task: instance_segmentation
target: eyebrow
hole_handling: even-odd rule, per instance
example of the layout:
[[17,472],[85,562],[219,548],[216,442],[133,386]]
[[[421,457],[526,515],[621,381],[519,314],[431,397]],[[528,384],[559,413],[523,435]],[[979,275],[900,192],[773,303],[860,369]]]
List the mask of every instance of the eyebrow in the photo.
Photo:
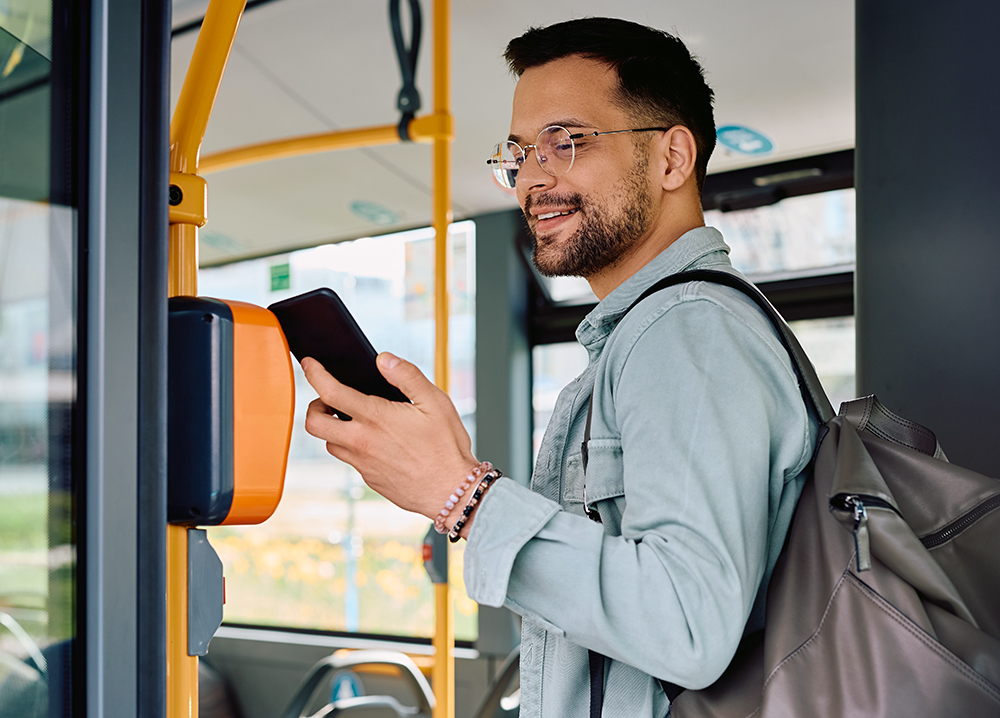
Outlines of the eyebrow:
[[[569,129],[575,129],[596,127],[590,123],[579,118],[569,117],[549,122],[545,127],[560,126]],[[511,133],[506,140],[522,144],[522,138],[518,135]]]

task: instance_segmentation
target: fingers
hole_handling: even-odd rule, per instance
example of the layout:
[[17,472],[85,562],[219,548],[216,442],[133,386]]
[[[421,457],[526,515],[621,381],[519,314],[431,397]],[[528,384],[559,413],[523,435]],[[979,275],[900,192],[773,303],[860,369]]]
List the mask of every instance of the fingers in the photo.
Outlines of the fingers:
[[306,414],[305,427],[308,433],[324,440],[328,441],[340,435],[337,424],[348,424],[335,416],[332,409],[326,405],[322,399],[314,399],[308,406]]
[[341,420],[321,399],[315,399],[309,405],[306,413],[305,428],[308,433],[326,442],[327,451],[341,460],[351,463],[349,459],[354,453],[351,447],[357,439],[356,423]]
[[305,375],[308,381],[313,387],[326,406],[351,416],[364,415],[369,408],[372,398],[343,384],[326,371],[319,361],[306,357],[301,363]]
[[[416,366],[389,354],[381,354],[376,362],[385,378],[411,399],[413,403],[396,402],[364,395],[337,381],[316,360],[304,359],[302,365],[307,379],[321,396],[308,406],[305,430],[325,442],[329,453],[354,467],[371,488],[403,508],[433,517],[440,509],[440,504],[454,486],[454,481],[478,463],[471,452],[471,440],[448,396],[429,381]],[[345,422],[331,412],[330,406],[354,416],[354,421]]]
[[378,355],[376,362],[380,371],[387,381],[396,387],[416,405],[434,400],[441,391],[413,364],[387,352],[383,352]]

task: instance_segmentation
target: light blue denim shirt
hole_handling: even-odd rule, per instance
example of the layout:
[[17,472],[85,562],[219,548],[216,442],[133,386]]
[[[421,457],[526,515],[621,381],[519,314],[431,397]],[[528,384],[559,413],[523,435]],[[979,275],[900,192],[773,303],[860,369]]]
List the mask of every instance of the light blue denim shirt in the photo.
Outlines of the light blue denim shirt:
[[[465,581],[471,597],[488,606],[504,605],[522,616],[521,717],[589,716],[588,648],[608,656],[603,718],[663,718],[670,704],[655,677],[692,689],[709,685],[727,668],[748,622],[758,624],[762,616],[764,588],[782,545],[812,454],[818,424],[804,406],[792,365],[768,319],[750,299],[732,288],[696,281],[656,292],[622,318],[623,311],[648,287],[662,277],[692,268],[732,270],[721,234],[705,226],[685,234],[598,304],[579,326],[576,337],[589,353],[588,369],[561,392],[541,446],[530,489],[509,478],[500,479],[485,496],[474,519],[465,556]],[[580,453],[591,390],[595,395],[586,483]],[[588,504],[600,512],[601,525],[584,516],[585,483]]]

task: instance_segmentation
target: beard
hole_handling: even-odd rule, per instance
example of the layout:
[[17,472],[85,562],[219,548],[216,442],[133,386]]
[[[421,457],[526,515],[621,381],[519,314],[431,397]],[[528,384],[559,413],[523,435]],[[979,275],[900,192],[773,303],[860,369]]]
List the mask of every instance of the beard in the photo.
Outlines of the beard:
[[646,232],[651,222],[652,197],[647,183],[648,160],[642,156],[619,186],[611,202],[601,205],[578,193],[561,195],[549,194],[526,197],[524,211],[526,218],[533,207],[577,207],[580,225],[572,235],[560,243],[538,236],[529,222],[529,228],[532,240],[532,261],[539,273],[546,277],[567,276],[589,277],[615,265],[623,260]]

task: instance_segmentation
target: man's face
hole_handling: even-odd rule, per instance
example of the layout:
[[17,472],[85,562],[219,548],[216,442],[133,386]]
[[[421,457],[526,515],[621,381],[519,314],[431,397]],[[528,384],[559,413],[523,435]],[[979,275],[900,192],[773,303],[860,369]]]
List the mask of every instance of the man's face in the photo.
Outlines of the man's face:
[[[592,276],[620,261],[648,232],[652,223],[653,202],[646,136],[624,134],[576,140],[576,158],[570,171],[555,178],[541,170],[533,148],[518,173],[516,193],[534,239],[534,264],[546,276]],[[615,71],[599,61],[573,56],[526,70],[518,81],[514,97],[510,139],[523,146],[533,144],[540,131],[555,124],[566,128],[571,133],[630,129],[633,123],[612,96],[618,82]]]

